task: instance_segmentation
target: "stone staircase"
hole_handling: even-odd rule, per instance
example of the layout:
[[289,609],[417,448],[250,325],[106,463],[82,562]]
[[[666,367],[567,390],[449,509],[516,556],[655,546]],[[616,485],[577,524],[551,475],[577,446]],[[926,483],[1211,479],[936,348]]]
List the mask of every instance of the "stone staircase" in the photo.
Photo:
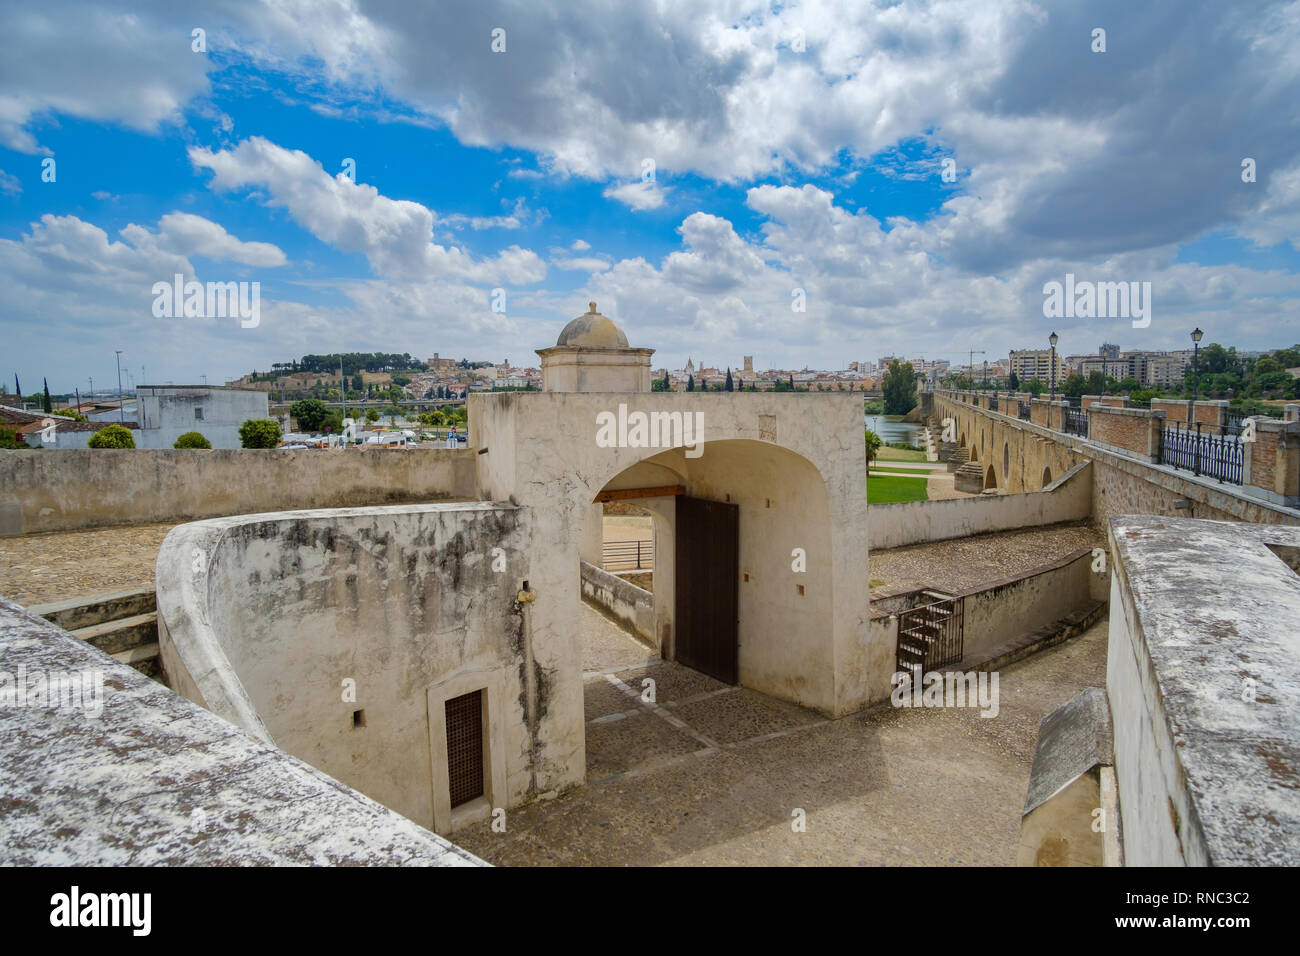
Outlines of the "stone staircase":
[[163,682],[159,656],[155,591],[151,587],[82,597],[26,608],[32,613],[43,618],[157,681]]
[[[984,472],[979,463],[966,460],[955,470],[954,479],[954,487],[956,491],[978,494],[984,490]],[[963,454],[967,451],[962,448]]]
[[[954,443],[945,443],[941,444],[940,460],[947,461],[947,471],[956,472],[969,461],[969,449],[958,446]],[[946,448],[946,457],[944,452]]]

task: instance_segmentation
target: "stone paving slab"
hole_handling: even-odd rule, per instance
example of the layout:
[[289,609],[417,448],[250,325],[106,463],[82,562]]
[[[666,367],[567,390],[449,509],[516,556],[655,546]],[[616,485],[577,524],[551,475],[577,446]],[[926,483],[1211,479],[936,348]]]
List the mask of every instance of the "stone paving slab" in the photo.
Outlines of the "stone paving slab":
[[587,780],[597,781],[615,774],[625,773],[643,764],[655,762],[660,758],[688,756],[701,747],[695,739],[649,712],[643,711],[630,717],[610,722],[587,725]]
[[821,722],[824,718],[812,711],[742,688],[673,708],[673,712],[697,731],[725,745]]
[[[554,799],[510,810],[505,834],[478,824],[454,835],[459,845],[499,865],[1014,865],[1020,822],[1040,719],[1087,686],[1104,686],[1107,625],[1103,620],[1083,635],[1004,669],[999,676],[999,716],[982,719],[977,709],[878,709],[782,733],[732,741],[702,756],[695,741],[653,713],[588,727],[588,747],[601,767],[625,766],[634,772],[596,778]],[[730,740],[747,728],[760,731],[789,705],[743,689],[681,706],[659,708],[698,732],[709,717],[719,718],[707,729]],[[658,681],[659,698],[709,687],[709,680],[670,663],[650,669]],[[793,830],[794,811],[804,811],[806,831]],[[588,694],[607,682],[603,677],[587,681]]]

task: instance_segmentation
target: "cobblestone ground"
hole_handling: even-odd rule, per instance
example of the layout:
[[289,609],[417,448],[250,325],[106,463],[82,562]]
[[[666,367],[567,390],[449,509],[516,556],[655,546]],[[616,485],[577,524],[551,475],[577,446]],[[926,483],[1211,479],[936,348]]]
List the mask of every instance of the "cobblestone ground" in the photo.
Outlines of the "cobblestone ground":
[[1049,563],[1081,548],[1105,547],[1104,535],[1089,520],[1045,527],[1002,532],[886,550],[872,550],[869,555],[871,586],[873,590],[909,587],[938,587],[961,590],[995,582]]
[[[998,716],[983,719],[975,709],[878,709],[835,721],[746,689],[729,687],[667,661],[586,678],[588,783],[556,798],[509,811],[505,833],[494,833],[486,823],[455,833],[455,842],[497,865],[1014,865],[1020,821],[1040,719],[1085,687],[1103,685],[1107,629],[1104,621],[1081,636],[1005,669],[1000,675]],[[615,626],[584,605],[584,634]],[[644,678],[655,679],[657,707],[641,703]],[[806,814],[806,832],[794,832],[795,810]],[[615,647],[614,633],[601,637]]]
[[167,523],[0,538],[0,594],[26,607],[79,596],[153,585],[158,550],[165,535],[176,524]]

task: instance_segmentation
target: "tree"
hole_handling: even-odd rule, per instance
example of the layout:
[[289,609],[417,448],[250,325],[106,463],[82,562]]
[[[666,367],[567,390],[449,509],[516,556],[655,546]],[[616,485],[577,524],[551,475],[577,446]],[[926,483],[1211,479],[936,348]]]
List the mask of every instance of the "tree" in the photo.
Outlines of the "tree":
[[311,432],[316,432],[322,429],[329,411],[326,405],[320,400],[313,398],[294,402],[290,407],[290,414],[298,423],[299,428]]
[[42,407],[44,412],[48,413],[52,413],[52,401],[48,386],[48,382],[46,378],[43,382],[43,398]]
[[192,431],[183,434],[178,437],[172,446],[176,449],[211,449],[211,444],[209,440],[200,433],[196,431]]
[[890,364],[882,380],[882,390],[886,414],[902,415],[908,413],[917,405],[915,372],[910,362],[901,363],[895,359]]
[[724,386],[724,390],[728,392],[734,392],[734,384],[730,368],[728,367]]
[[688,377],[688,383],[687,381],[686,391],[691,392],[695,391],[695,385],[694,381],[693,374],[689,374]]
[[663,380],[663,391],[671,391],[671,385],[668,372],[666,369]]
[[867,470],[869,475],[871,462],[874,460],[883,444],[882,440],[879,435],[870,429],[865,429],[865,441]]
[[1062,395],[1069,396],[1080,396],[1084,394],[1087,386],[1087,381],[1082,374],[1076,373],[1071,373],[1061,385],[1060,390]]
[[135,445],[130,430],[120,425],[111,425],[95,432],[88,442],[88,447],[99,449],[134,449]]
[[1010,373],[1009,380],[1009,389],[1013,392],[1019,391],[1020,387],[1020,382],[1017,375],[1014,371]]
[[1036,397],[1037,396],[1048,390],[1048,386],[1040,380],[1035,377],[1022,384],[1022,390]]
[[261,449],[277,447],[282,437],[282,431],[280,425],[272,419],[248,419],[241,424],[239,431],[242,447],[246,449]]
[[1141,385],[1136,378],[1130,376],[1125,378],[1118,382],[1115,390],[1124,393],[1131,393],[1141,388]]
[[18,435],[17,429],[3,426],[0,426],[0,449],[24,449],[30,447]]
[[61,408],[52,413],[64,417],[72,418],[77,421],[84,422],[88,421],[87,416],[71,408]]
[[361,373],[357,372],[352,378],[352,389],[356,392],[361,394],[364,390],[364,380]]
[[366,421],[373,424],[379,420],[380,414],[378,410],[372,407],[365,412]]

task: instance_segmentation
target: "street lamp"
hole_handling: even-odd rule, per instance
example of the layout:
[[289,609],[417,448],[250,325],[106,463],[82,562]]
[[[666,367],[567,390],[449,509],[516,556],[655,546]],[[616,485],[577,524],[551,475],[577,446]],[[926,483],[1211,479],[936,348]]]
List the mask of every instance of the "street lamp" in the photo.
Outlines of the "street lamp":
[[1051,347],[1051,363],[1049,375],[1051,381],[1049,400],[1054,402],[1055,370],[1055,348],[1059,340],[1057,333],[1054,331],[1049,335],[1049,340]]
[[119,390],[119,412],[120,422],[124,425],[124,416],[123,399],[121,381],[121,374],[120,357],[122,350],[115,350],[117,365],[117,374]]
[[1199,384],[1199,343],[1202,339],[1203,335],[1203,331],[1198,327],[1190,333],[1194,343],[1194,381],[1193,404],[1197,400],[1197,396]]

